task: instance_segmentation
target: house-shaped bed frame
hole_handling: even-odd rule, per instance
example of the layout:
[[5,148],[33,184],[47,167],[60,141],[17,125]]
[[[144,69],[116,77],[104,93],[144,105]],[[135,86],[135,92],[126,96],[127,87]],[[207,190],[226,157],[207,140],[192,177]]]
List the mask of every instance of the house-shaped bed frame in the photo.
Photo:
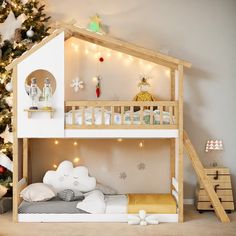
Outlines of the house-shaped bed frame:
[[[14,94],[13,117],[13,130],[14,134],[13,155],[14,166],[13,181],[13,217],[14,221],[34,221],[39,222],[68,221],[126,221],[124,216],[108,216],[100,215],[93,218],[87,215],[79,216],[72,218],[68,216],[62,216],[50,215],[45,218],[31,215],[31,219],[25,218],[18,213],[18,207],[21,201],[19,194],[22,189],[28,185],[28,151],[31,138],[101,138],[169,138],[171,147],[170,166],[171,191],[176,193],[178,201],[178,210],[176,215],[159,217],[161,221],[174,221],[183,222],[184,218],[183,199],[183,152],[185,148],[193,164],[195,170],[203,184],[212,202],[213,207],[222,222],[229,222],[229,219],[222,206],[207,176],[205,175],[203,167],[187,135],[183,128],[183,90],[184,68],[191,68],[191,63],[159,53],[104,35],[96,34],[69,24],[63,24],[61,28],[56,30],[18,58],[5,68],[8,70],[13,70],[13,90]],[[171,97],[170,101],[139,102],[129,101],[64,101],[64,41],[71,36],[114,50],[148,61],[167,67],[170,71],[170,85]],[[45,69],[51,72],[57,80],[57,88],[54,95],[55,111],[49,112],[52,118],[44,111],[37,111],[36,115],[34,111],[24,110],[28,105],[24,102],[29,100],[25,92],[24,87],[26,77],[33,71],[39,69]],[[112,119],[115,108],[119,107],[122,118],[122,122],[118,125],[113,123],[111,118],[111,125],[105,125],[103,117],[101,125],[96,125],[94,121],[94,114],[92,117],[92,125],[87,125],[82,117],[82,124],[78,125],[75,121],[75,109],[79,107],[83,110],[88,106],[93,108],[98,107],[102,108],[104,118],[104,111],[105,107],[110,107]],[[157,106],[160,112],[159,124],[154,124],[152,112],[150,118],[150,124],[146,124],[141,121],[139,125],[133,123],[133,114],[134,108],[139,106],[142,120],[144,107],[150,107],[151,113]],[[72,124],[65,124],[64,109],[68,110],[68,108],[72,109]],[[129,107],[131,114],[131,123],[128,125],[123,122],[125,107]],[[163,121],[163,111],[168,111],[170,115],[170,122],[166,125]],[[44,117],[43,126],[47,128],[42,130],[42,125],[40,121],[41,117]],[[45,121],[46,114],[49,118]]]

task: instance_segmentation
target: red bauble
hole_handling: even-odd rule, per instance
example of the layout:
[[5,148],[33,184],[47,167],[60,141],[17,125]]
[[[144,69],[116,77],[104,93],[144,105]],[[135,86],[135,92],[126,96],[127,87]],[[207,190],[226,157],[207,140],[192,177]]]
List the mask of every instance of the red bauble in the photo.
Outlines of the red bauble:
[[4,174],[6,172],[6,168],[2,166],[0,166],[0,174]]
[[100,62],[103,62],[104,60],[103,56],[102,58],[101,56],[99,59]]

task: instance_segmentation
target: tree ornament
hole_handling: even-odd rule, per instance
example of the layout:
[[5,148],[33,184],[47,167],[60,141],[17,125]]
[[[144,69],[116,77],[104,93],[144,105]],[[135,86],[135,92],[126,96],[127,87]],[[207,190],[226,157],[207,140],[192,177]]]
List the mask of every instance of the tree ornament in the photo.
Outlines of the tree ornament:
[[103,56],[102,58],[101,56],[99,59],[100,62],[103,62],[104,60]]
[[28,1],[29,0],[21,0],[22,4],[25,5]]
[[13,163],[8,156],[1,152],[0,153],[0,166],[1,166],[7,169],[12,172],[13,172]]
[[77,77],[74,81],[73,79],[70,85],[70,88],[71,86],[74,90],[74,92],[78,92],[78,91],[83,89],[84,87],[84,82],[79,79],[79,77]]
[[103,29],[102,21],[99,15],[97,14],[91,17],[90,18],[90,23],[88,25],[87,30],[94,32],[94,33],[105,34],[105,31]]
[[9,131],[9,126],[7,125],[4,132],[0,134],[0,137],[4,139],[4,143],[9,143],[7,142],[13,143],[13,133]]
[[12,107],[13,105],[13,96],[11,95],[12,96],[7,96],[5,99],[5,100],[9,107]]
[[15,30],[21,27],[22,23],[26,20],[26,18],[25,14],[23,14],[19,15],[16,19],[14,14],[11,10],[6,19],[3,23],[0,23],[0,32],[2,41],[8,40],[10,41],[14,38],[15,34]]
[[4,174],[6,172],[6,168],[0,165],[0,174]]
[[4,186],[0,184],[0,199],[6,194],[8,189]]
[[32,38],[34,35],[34,31],[32,29],[32,25],[30,28],[26,33],[26,35],[30,38]]
[[1,5],[3,9],[7,6],[7,2],[5,0],[1,3],[3,4]]
[[5,85],[5,89],[9,92],[12,92],[13,90],[13,85],[11,80],[10,82],[9,82]]

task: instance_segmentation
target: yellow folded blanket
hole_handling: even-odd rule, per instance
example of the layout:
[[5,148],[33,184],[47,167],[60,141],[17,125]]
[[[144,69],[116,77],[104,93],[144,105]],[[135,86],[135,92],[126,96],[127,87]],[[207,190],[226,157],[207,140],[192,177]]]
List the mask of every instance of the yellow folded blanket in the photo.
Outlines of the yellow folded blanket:
[[145,213],[154,214],[176,214],[177,210],[177,207],[176,202],[174,198],[171,194],[128,194],[128,213],[132,214],[137,213],[141,210],[145,210],[147,212]]

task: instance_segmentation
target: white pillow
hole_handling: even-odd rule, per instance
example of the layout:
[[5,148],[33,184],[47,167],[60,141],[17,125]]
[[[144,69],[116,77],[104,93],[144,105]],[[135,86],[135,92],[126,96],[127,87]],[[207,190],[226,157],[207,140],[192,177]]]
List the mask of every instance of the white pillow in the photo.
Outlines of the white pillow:
[[57,169],[58,170],[52,171],[54,170],[47,171],[43,179],[43,183],[47,184],[51,186],[58,192],[62,191],[66,189],[70,189],[74,191],[77,191],[86,192],[94,190],[96,185],[96,180],[94,177],[90,177],[88,171],[87,167],[81,166],[73,167],[73,163],[70,161],[64,161],[62,162],[61,162]]
[[77,204],[77,208],[87,212],[90,213],[97,214],[101,214],[105,213],[106,206],[103,193],[101,191],[97,190],[94,190],[90,192],[85,194],[85,199]]
[[52,188],[47,185],[43,183],[35,183],[28,186],[24,189],[21,191],[20,196],[21,197],[26,201],[31,202],[46,201],[51,199],[56,196],[56,195],[52,189]]

